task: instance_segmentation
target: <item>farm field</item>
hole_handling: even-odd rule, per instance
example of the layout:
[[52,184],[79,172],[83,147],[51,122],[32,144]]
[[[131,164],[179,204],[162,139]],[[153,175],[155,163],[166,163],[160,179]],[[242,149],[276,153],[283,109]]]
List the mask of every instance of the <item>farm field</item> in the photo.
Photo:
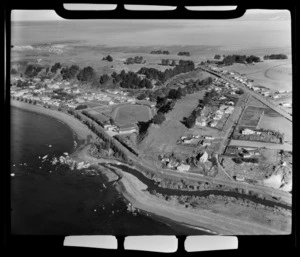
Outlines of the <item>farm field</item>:
[[152,118],[152,114],[150,108],[146,106],[140,105],[134,105],[128,104],[126,105],[122,105],[117,107],[114,112],[113,114],[113,118],[116,124],[121,126],[121,125],[125,126],[123,125],[133,124],[139,121],[143,121],[145,122],[151,119]]
[[249,106],[248,106],[243,113],[241,119],[239,123],[240,126],[251,127],[252,127],[256,128],[259,123],[260,119],[263,114],[264,110],[264,108]]
[[[247,78],[255,80],[254,81],[253,85],[259,85],[267,87],[273,90],[287,90],[292,91],[292,72],[291,55],[287,55],[289,59],[281,60],[265,60],[261,63],[257,63],[254,65],[234,64],[225,68],[226,70],[240,73],[246,75]],[[261,58],[264,56],[260,56]]]

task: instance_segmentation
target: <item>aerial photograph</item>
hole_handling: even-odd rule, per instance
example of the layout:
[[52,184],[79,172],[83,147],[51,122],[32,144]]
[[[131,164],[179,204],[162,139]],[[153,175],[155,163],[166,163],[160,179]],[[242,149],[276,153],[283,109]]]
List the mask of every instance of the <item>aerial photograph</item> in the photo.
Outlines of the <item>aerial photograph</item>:
[[293,154],[292,149],[292,73],[291,16],[289,10],[247,10],[242,17],[231,19],[130,19],[102,19],[70,20],[61,18],[54,10],[11,10],[10,79],[10,148],[10,227],[12,235],[288,235],[292,233]]

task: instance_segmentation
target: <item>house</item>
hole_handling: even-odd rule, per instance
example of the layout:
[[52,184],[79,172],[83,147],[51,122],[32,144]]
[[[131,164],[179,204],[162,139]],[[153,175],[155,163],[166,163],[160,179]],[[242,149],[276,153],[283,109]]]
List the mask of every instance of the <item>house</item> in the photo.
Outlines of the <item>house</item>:
[[254,131],[250,129],[247,128],[243,130],[242,133],[244,135],[250,135],[255,134],[255,131]]
[[202,140],[201,145],[204,146],[210,146],[211,144],[212,143],[205,140]]
[[181,172],[186,172],[190,169],[190,165],[184,164],[180,164],[182,165],[177,166],[177,170]]
[[234,102],[232,101],[230,101],[225,103],[227,104],[225,105],[229,105],[234,106]]
[[199,126],[206,126],[207,125],[206,118],[202,117],[198,117],[196,120],[196,123],[195,124]]
[[237,174],[235,177],[236,181],[239,181],[244,182],[245,180],[244,176]]
[[212,127],[216,127],[216,126],[218,122],[219,121],[215,120],[214,121],[210,123],[211,128]]
[[206,151],[205,152],[201,154],[199,161],[202,163],[205,163],[207,160],[208,159],[208,155]]
[[205,139],[210,140],[214,140],[214,137],[210,136],[205,136]]
[[244,158],[249,158],[253,155],[252,154],[246,151],[247,152],[243,152],[239,153],[240,156]]
[[175,168],[179,166],[179,164],[176,160],[172,159],[171,159],[167,166],[169,168]]

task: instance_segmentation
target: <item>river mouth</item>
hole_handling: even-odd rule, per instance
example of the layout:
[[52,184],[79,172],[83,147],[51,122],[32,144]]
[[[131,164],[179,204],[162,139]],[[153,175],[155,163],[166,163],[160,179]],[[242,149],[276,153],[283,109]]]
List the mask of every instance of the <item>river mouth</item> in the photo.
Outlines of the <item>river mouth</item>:
[[[265,199],[257,198],[257,197],[236,192],[220,190],[214,190],[192,191],[182,190],[166,188],[158,187],[158,183],[146,177],[139,171],[133,168],[128,167],[122,164],[108,164],[112,167],[115,167],[136,177],[143,183],[148,186],[147,191],[151,192],[155,190],[158,193],[165,195],[182,196],[186,195],[187,196],[195,196],[206,197],[210,195],[223,196],[234,197],[236,198],[249,200],[255,203],[263,205],[269,207],[280,207],[288,210],[292,210],[292,207],[286,204],[272,201]],[[112,171],[112,168],[111,168],[105,164],[104,165],[106,168]]]

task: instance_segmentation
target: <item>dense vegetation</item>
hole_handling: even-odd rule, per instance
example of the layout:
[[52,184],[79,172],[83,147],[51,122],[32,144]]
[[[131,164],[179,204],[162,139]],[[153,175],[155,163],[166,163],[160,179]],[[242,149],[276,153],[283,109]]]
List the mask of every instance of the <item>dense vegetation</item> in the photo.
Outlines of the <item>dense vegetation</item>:
[[187,128],[191,128],[195,125],[197,117],[199,117],[201,114],[201,112],[204,106],[202,102],[201,104],[200,100],[198,106],[194,109],[190,116],[189,116],[185,118],[184,117],[183,123]]
[[272,59],[270,60],[275,59],[288,59],[287,55],[281,54],[273,54],[269,55],[265,55],[263,58],[265,60]]
[[217,53],[214,57],[214,59],[220,59],[222,57],[218,54]]
[[90,81],[94,79],[96,74],[95,73],[94,69],[92,67],[88,66],[86,67],[85,67],[81,70],[79,72],[77,76],[77,79],[80,81],[85,82]]
[[160,125],[161,124],[165,121],[165,117],[163,113],[159,112],[153,117],[153,123],[156,124]]
[[235,63],[248,63],[259,62],[261,61],[259,57],[252,55],[248,56],[244,55],[227,55],[229,56],[225,56],[222,62],[225,64],[229,65]]
[[125,64],[141,64],[143,62],[144,63],[145,63],[145,60],[144,62],[143,61],[143,57],[141,56],[137,56],[133,58],[131,57],[130,57],[126,59]]
[[155,50],[151,51],[151,54],[164,54],[168,55],[169,53],[169,51],[165,50]]
[[118,135],[116,135],[113,137],[117,140],[132,153],[137,156],[139,155],[137,151],[136,151],[126,143],[122,137]]
[[176,61],[174,60],[166,59],[162,59],[161,61],[161,65],[168,66],[176,66]]
[[56,63],[51,67],[50,71],[53,73],[56,73],[58,69],[60,69],[62,67],[60,63]]
[[31,65],[28,65],[24,73],[25,75],[26,76],[30,78],[37,76],[38,74],[43,68],[42,66],[35,65],[29,64]]
[[134,89],[145,88],[150,89],[153,87],[151,81],[148,79],[139,77],[137,73],[130,71],[127,74],[123,69],[120,74],[115,73],[117,72],[112,73],[111,77],[113,78],[113,83],[115,84],[120,83],[120,86],[123,88]]
[[188,72],[194,70],[195,68],[194,62],[192,61],[186,60],[188,61],[180,60],[178,65],[176,65],[174,69],[167,69],[163,72],[153,68],[148,68],[144,67],[139,70],[138,73],[140,74],[147,75],[145,76],[149,79],[153,79],[158,80],[162,82],[164,82],[174,76],[178,74]]
[[109,55],[105,57],[104,56],[102,60],[108,61],[111,62],[113,61],[113,58]]
[[110,76],[106,74],[105,74],[101,76],[100,75],[100,80],[99,81],[101,85],[102,83],[102,85],[107,83],[110,79]]
[[178,55],[181,56],[190,56],[190,52],[181,51],[183,52],[179,52]]
[[79,70],[79,66],[75,65],[73,65],[69,67],[65,67],[61,69],[61,74],[64,80],[67,80],[75,78],[75,76]]
[[88,106],[86,105],[79,105],[74,109],[76,110],[80,110],[88,108]]

